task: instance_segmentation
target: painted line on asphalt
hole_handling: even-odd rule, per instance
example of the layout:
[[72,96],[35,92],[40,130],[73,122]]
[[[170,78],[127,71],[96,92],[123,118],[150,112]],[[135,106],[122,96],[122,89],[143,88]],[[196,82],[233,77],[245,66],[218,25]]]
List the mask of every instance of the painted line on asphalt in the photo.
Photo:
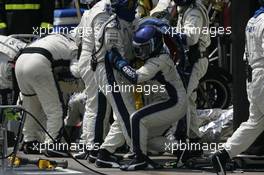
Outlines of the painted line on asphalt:
[[15,173],[19,173],[19,175],[37,175],[35,174],[42,175],[60,175],[75,174],[83,174],[83,172],[72,170],[68,169],[64,169],[59,167],[54,170],[56,171],[29,171],[31,172],[27,171],[29,172],[18,171],[14,171]]

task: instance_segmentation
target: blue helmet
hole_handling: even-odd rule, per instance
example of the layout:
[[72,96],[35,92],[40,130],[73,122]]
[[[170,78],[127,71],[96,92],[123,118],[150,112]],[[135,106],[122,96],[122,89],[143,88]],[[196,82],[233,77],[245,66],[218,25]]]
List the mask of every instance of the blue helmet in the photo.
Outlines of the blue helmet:
[[156,29],[158,29],[162,34],[166,34],[168,30],[170,27],[167,21],[164,21],[164,20],[153,17],[144,17],[146,18],[142,18],[138,23],[138,26],[136,27],[140,28],[147,25],[151,25],[156,27]]
[[111,6],[113,10],[113,12],[115,12],[118,17],[126,21],[131,22],[135,19],[136,10],[137,6],[137,0],[111,0]]
[[196,1],[194,0],[175,0],[173,1],[177,4],[176,5],[180,6],[184,6],[192,4],[192,3]]
[[147,25],[140,28],[134,33],[133,38],[133,46],[136,57],[141,59],[143,60],[147,60],[147,59],[160,53],[160,52],[163,47],[163,41],[162,34],[155,26]]

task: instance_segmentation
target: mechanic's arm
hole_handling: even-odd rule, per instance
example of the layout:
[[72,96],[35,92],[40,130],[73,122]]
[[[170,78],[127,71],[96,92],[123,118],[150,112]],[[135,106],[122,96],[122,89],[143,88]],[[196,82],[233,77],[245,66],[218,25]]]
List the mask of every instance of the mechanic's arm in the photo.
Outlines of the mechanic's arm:
[[164,68],[165,64],[163,61],[158,61],[162,59],[162,54],[160,57],[156,58],[152,58],[152,59],[147,61],[142,67],[137,70],[133,69],[129,64],[127,60],[122,57],[118,52],[117,49],[113,48],[110,52],[107,53],[107,56],[109,60],[117,70],[121,72],[130,82],[134,84],[138,84],[152,79],[156,76],[156,74]]
[[150,16],[154,16],[152,15],[159,12],[167,11],[166,10],[169,6],[171,2],[171,0],[159,0],[155,8],[150,11]]
[[143,66],[136,71],[136,72],[138,76],[138,83],[145,82],[143,81],[148,81],[154,79],[157,73],[158,73],[166,68],[166,64],[167,60],[165,59],[169,59],[171,58],[167,56],[169,55],[163,54],[157,57],[149,59]]
[[261,26],[260,30],[262,31],[258,33],[260,33],[259,39],[260,38],[262,38],[262,43],[261,47],[262,45],[262,50],[264,50],[264,26]]
[[91,69],[90,66],[90,62],[92,58],[92,55],[94,47],[94,38],[93,33],[91,29],[91,24],[89,18],[89,11],[86,11],[83,16],[80,23],[77,28],[77,37],[80,43],[81,41],[82,45],[82,48],[78,65],[81,77],[83,78],[85,77],[83,77],[86,71]]
[[77,78],[81,78],[80,71],[78,65],[79,62],[78,61],[77,57],[73,59],[72,58],[70,65],[70,70],[73,76]]
[[5,0],[0,0],[0,35],[5,35],[7,34],[7,30],[6,17],[5,4]]
[[184,29],[184,34],[186,34],[187,40],[187,44],[188,46],[192,46],[198,43],[200,36],[201,33],[203,28],[203,23],[202,14],[199,10],[195,9],[192,10],[185,15],[187,15],[183,25]]

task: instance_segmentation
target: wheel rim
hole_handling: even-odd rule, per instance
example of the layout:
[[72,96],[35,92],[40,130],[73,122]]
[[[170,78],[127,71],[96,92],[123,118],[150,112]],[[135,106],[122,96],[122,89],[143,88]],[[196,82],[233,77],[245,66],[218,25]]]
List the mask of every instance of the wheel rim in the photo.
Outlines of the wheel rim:
[[227,104],[229,96],[228,98],[228,94],[229,95],[227,88],[221,81],[214,79],[206,79],[201,82],[200,83],[197,90],[197,107],[201,109],[212,108],[224,108]]

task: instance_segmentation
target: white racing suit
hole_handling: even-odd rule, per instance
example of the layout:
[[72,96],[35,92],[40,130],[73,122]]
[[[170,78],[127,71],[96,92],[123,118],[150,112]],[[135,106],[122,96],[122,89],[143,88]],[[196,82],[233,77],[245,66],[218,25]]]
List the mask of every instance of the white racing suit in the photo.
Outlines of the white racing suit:
[[[132,24],[127,23],[123,20],[119,19],[114,15],[110,16],[105,14],[103,14],[97,17],[97,22],[104,21],[107,26],[104,26],[105,30],[105,37],[103,40],[103,46],[100,52],[96,56],[98,63],[95,74],[96,82],[101,90],[105,95],[107,99],[111,105],[113,110],[115,122],[111,126],[110,130],[101,148],[113,153],[117,148],[123,145],[125,140],[130,145],[130,140],[131,134],[129,118],[131,114],[135,111],[135,104],[133,92],[128,92],[120,90],[115,90],[115,85],[120,85],[122,86],[129,83],[120,73],[113,69],[108,60],[104,58],[107,50],[108,52],[113,47],[117,48],[121,55],[130,60],[134,59],[133,58],[132,49]],[[96,41],[101,38],[100,36]]]
[[96,146],[101,145],[107,133],[107,128],[109,128],[109,120],[111,113],[111,107],[105,97],[103,93],[100,92],[98,87],[95,81],[94,72],[91,68],[90,65],[95,46],[95,42],[94,38],[98,35],[98,31],[100,28],[100,26],[96,26],[97,30],[93,30],[95,18],[101,13],[102,13],[105,8],[105,1],[100,1],[102,2],[97,3],[93,8],[85,12],[82,18],[81,22],[77,28],[77,31],[79,34],[82,33],[81,37],[82,39],[82,50],[79,62],[79,69],[80,75],[83,80],[85,84],[85,92],[86,96],[85,111],[83,120],[82,137],[83,141],[87,144]]
[[[69,61],[77,59],[78,48],[74,41],[67,37],[59,34],[52,34],[34,42],[24,49],[16,62],[15,71],[19,87],[23,96],[23,107],[37,118],[43,125],[47,127],[47,130],[54,139],[59,140],[62,135],[63,122],[64,108],[63,98],[57,81],[53,72],[55,65],[61,63],[58,61],[67,60]],[[43,142],[44,138],[43,132],[36,122],[31,117],[27,115],[23,131],[25,142],[36,141]],[[50,138],[46,137],[45,142],[51,142]]]
[[152,16],[156,13],[162,12],[168,10],[170,11],[172,8],[174,4],[174,2],[170,0],[159,0],[157,4],[154,9],[151,10],[150,15],[151,16]]
[[[109,103],[113,110],[115,121],[111,126],[110,130],[101,147],[102,149],[106,149],[112,153],[116,150],[115,149],[124,144],[124,135],[129,141],[130,132],[129,117],[135,109],[133,97],[133,94],[120,92],[114,93],[108,90],[116,84],[121,84],[116,81],[121,81],[119,77],[117,77],[118,73],[107,63],[105,57],[106,51],[111,49],[113,47],[117,47],[121,54],[122,54],[128,58],[132,58],[132,26],[123,20],[119,20],[116,16],[109,11],[107,5],[109,3],[103,0],[99,2],[90,10],[85,15],[86,18],[84,27],[90,27],[89,32],[84,32],[83,41],[83,51],[79,63],[80,67],[80,71],[88,89],[89,93],[93,93],[91,98],[87,95],[89,100],[92,100],[89,105],[97,105],[97,97],[100,101],[99,95],[95,96],[96,92],[102,93],[101,98],[106,97],[107,100],[105,104],[97,107],[109,109]],[[88,123],[90,128],[94,128],[95,125],[93,121],[95,120],[94,110],[97,106],[92,107],[87,107],[86,110],[89,110],[90,116],[94,118]],[[97,62],[96,70],[93,73],[91,65],[92,55]],[[102,109],[98,109],[99,112],[104,110]],[[94,129],[90,132],[94,134]],[[98,127],[102,128],[102,125]],[[90,90],[96,88],[92,91]],[[91,77],[94,76],[94,79]]]
[[75,126],[80,122],[83,117],[85,109],[85,105],[86,99],[87,98],[85,92],[81,92],[79,93],[75,93],[71,96],[69,101],[68,104],[68,109],[67,116],[64,121],[66,127],[67,126]]
[[144,98],[145,106],[139,110],[132,114],[130,119],[131,125],[132,139],[132,143],[133,151],[137,154],[142,153],[146,155],[148,150],[159,152],[165,152],[165,144],[168,144],[169,142],[165,136],[164,138],[164,133],[169,129],[172,124],[176,122],[184,116],[187,110],[187,106],[186,91],[184,87],[181,79],[174,65],[174,63],[168,54],[162,54],[155,57],[151,58],[146,61],[144,65],[134,72],[134,77],[138,78],[133,83],[137,84],[144,83],[145,88],[147,85],[150,92],[145,91]]
[[12,65],[15,58],[19,51],[25,47],[26,43],[11,37],[5,36],[0,35],[0,84],[0,104],[11,104],[13,84],[12,71]]
[[196,113],[196,106],[197,92],[196,92],[200,79],[206,74],[208,66],[208,59],[205,55],[206,49],[211,43],[210,38],[210,34],[202,31],[203,30],[209,30],[209,19],[206,8],[201,4],[200,0],[196,0],[195,5],[191,5],[188,7],[178,7],[179,15],[177,27],[178,31],[186,34],[187,38],[187,45],[190,47],[198,43],[198,47],[202,57],[198,59],[193,65],[188,85],[187,90],[187,101],[188,105],[187,112],[187,136],[190,136],[192,138],[200,137],[199,128]]
[[249,21],[246,28],[246,40],[245,57],[247,57],[249,64],[253,68],[252,75],[252,81],[247,81],[247,87],[248,99],[250,103],[249,112],[249,119],[245,122],[240,125],[240,126],[227,141],[225,145],[225,148],[231,158],[234,157],[247,149],[256,139],[264,130],[264,100],[263,102],[264,96],[264,38],[263,34],[264,28],[264,13],[263,13],[256,17],[252,17]]

